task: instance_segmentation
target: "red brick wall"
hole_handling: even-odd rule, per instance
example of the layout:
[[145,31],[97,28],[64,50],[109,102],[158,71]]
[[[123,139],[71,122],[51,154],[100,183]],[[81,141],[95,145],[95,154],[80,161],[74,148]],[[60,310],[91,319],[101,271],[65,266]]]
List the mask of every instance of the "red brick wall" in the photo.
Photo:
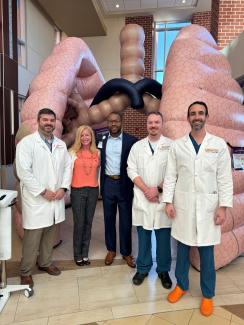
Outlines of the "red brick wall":
[[[145,67],[145,72],[144,76],[152,79],[153,70],[152,63],[153,55],[152,51],[153,47],[153,39],[152,35],[153,27],[153,16],[143,16],[125,17],[125,24],[129,24],[131,23],[140,25],[144,28],[145,36],[145,41],[144,45],[145,49],[145,57],[144,61]],[[140,139],[147,136],[146,125],[146,115],[134,109],[129,108],[125,111],[124,116],[124,121],[123,123],[124,127],[124,131],[129,133],[135,136]]]
[[220,48],[222,48],[226,46],[241,33],[244,31],[244,0],[212,0],[212,13],[211,32]]
[[192,24],[197,24],[204,27],[210,32],[211,28],[211,11],[206,11],[202,12],[197,12],[193,14],[192,19]]

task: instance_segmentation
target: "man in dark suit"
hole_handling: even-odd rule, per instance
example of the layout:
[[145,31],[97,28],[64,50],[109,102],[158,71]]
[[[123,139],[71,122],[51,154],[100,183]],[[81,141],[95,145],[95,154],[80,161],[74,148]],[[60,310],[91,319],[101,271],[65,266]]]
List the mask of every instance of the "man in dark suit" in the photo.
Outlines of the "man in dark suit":
[[132,216],[133,183],[129,178],[127,174],[127,160],[131,147],[137,140],[136,138],[122,131],[122,115],[119,113],[111,113],[107,119],[109,133],[103,140],[101,154],[101,179],[100,183],[101,187],[101,193],[103,200],[105,231],[105,241],[108,252],[105,259],[105,265],[111,265],[116,255],[116,220],[117,206],[119,210],[119,224],[120,246],[120,252],[124,259],[130,267],[135,267],[135,263],[134,259],[131,255],[132,246],[131,241]]

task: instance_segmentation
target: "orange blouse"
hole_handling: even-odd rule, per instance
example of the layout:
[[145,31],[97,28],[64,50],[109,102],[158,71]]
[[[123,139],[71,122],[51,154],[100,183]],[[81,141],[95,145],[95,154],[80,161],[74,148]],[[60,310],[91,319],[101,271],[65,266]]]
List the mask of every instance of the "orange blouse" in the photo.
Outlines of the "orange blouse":
[[97,187],[98,185],[98,168],[100,164],[100,161],[98,151],[94,153],[93,153],[89,151],[81,151],[77,152],[76,157],[77,157],[74,162],[73,173],[71,186],[75,188],[84,187]]

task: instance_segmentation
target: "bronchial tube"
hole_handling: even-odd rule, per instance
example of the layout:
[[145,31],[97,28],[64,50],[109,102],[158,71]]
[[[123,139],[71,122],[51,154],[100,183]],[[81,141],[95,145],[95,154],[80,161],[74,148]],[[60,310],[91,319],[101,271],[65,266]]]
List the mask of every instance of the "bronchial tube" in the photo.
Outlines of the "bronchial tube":
[[126,79],[132,82],[136,82],[143,78],[145,69],[144,64],[144,58],[145,54],[144,47],[144,43],[145,37],[143,28],[141,26],[134,24],[128,24],[121,30],[120,37],[121,48],[120,52],[121,66],[120,73],[122,78]]

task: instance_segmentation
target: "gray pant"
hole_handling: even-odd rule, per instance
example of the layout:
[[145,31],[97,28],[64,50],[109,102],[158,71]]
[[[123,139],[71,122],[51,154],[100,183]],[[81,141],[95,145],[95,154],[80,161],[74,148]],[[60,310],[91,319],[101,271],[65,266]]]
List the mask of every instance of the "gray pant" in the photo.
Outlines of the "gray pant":
[[24,233],[22,251],[22,256],[20,268],[20,274],[23,276],[31,275],[33,267],[35,266],[38,256],[38,262],[39,266],[43,267],[47,267],[51,265],[51,261],[55,237],[56,229],[55,225],[51,225],[53,226],[37,229],[24,229]]
[[80,188],[71,188],[71,200],[73,215],[74,222],[73,237],[73,241],[74,257],[75,261],[78,261],[85,257],[88,257],[89,248],[91,236],[91,232],[92,224],[99,192],[98,187],[84,187]]

